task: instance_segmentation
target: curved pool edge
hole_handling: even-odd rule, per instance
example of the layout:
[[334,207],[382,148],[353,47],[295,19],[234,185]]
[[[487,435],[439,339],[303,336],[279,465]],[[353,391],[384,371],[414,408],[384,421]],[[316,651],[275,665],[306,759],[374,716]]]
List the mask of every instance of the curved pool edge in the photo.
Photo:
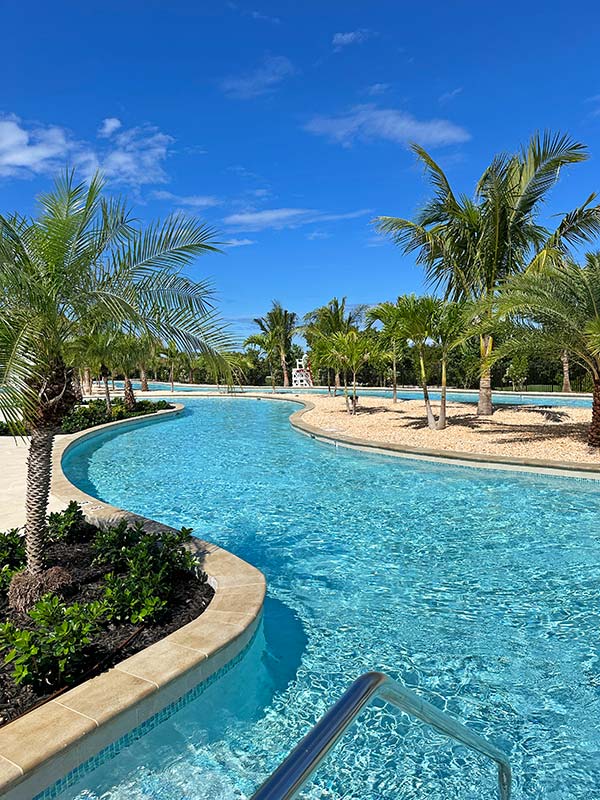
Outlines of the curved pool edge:
[[314,409],[315,405],[301,394],[274,395],[270,392],[225,393],[221,392],[177,392],[168,395],[173,399],[255,399],[294,403],[304,407],[291,414],[289,420],[292,427],[299,432],[324,443],[394,457],[474,468],[521,472],[600,481],[600,465],[545,459],[540,459],[431,448],[421,448],[355,437],[342,433],[328,431],[312,424],[303,419],[304,415]]
[[[99,753],[166,710],[194,689],[227,668],[249,646],[260,623],[267,582],[262,572],[231,553],[209,542],[194,538],[189,547],[199,557],[215,593],[207,610],[191,622],[97,676],[34,709],[0,729],[0,795],[7,800],[28,800],[47,789],[58,782],[75,773]],[[113,506],[83,492],[68,480],[62,469],[62,458],[73,445],[113,429],[152,423],[183,412],[184,405],[175,404],[175,408],[136,418],[108,423],[86,431],[57,438],[53,456],[52,494],[66,503],[73,499],[81,504],[86,517],[95,524],[106,525],[124,519],[143,522],[147,529],[157,531],[174,529],[155,521]]]
[[290,423],[294,429],[319,441],[337,446],[342,446],[353,449],[414,460],[421,460],[440,463],[449,463],[460,466],[527,472],[593,480],[600,480],[600,466],[551,460],[533,459],[518,457],[429,448],[420,448],[355,437],[346,434],[329,432],[306,421],[304,415],[314,409],[315,405],[309,401],[300,401],[295,398],[295,402],[301,402],[304,407],[290,415]]

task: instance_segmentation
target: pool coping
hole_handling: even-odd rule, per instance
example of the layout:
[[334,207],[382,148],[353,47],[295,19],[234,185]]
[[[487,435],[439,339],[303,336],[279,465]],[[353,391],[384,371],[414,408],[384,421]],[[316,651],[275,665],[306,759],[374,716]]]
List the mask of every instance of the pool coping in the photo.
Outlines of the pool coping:
[[[158,713],[222,669],[248,646],[260,623],[266,587],[265,577],[258,569],[218,546],[195,538],[188,546],[202,561],[202,567],[215,591],[212,601],[204,613],[191,622],[97,676],[71,689],[0,728],[0,795],[7,800],[28,800]],[[143,522],[148,531],[174,530],[168,526],[116,507],[88,495],[72,484],[62,471],[62,457],[74,445],[112,429],[150,424],[183,411],[184,405],[174,404],[175,408],[162,410],[149,415],[111,422],[82,432],[57,437],[53,454],[52,494],[66,502],[74,500],[80,503],[87,518],[97,525],[113,524],[121,519]]]

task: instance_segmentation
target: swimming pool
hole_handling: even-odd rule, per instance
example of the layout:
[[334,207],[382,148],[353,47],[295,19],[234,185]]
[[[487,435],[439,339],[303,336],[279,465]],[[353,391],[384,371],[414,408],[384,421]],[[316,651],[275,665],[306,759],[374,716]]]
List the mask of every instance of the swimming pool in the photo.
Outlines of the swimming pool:
[[[514,405],[592,407],[591,397],[567,397],[563,396],[555,397],[551,395],[538,396],[526,393],[518,394],[509,394],[501,392],[493,392],[493,401],[494,405]],[[477,403],[478,395],[476,391],[462,391],[455,390],[447,392],[448,402]],[[277,387],[276,394],[328,394],[327,389],[319,388],[287,388]],[[214,392],[218,390],[216,386],[180,384],[175,384],[175,392]],[[358,393],[367,396],[392,397],[392,389],[375,389],[360,387]],[[423,395],[420,390],[398,389],[397,396],[401,399],[422,399]],[[170,384],[154,382],[148,384],[151,390],[170,391]],[[257,391],[270,392],[270,386],[262,387],[244,387],[244,391]],[[440,397],[439,391],[431,390],[430,395],[433,401],[439,401]],[[140,381],[133,381],[133,385],[136,390],[140,389]],[[122,387],[122,382],[117,382],[118,387]]]
[[[515,775],[515,799],[583,800],[597,796],[600,783],[600,636],[600,487],[594,482],[409,461],[331,447],[298,434],[287,424],[292,404],[236,398],[188,399],[183,416],[119,433],[114,431],[80,444],[66,455],[65,471],[82,489],[110,502],[174,525],[192,525],[196,533],[221,545],[264,570],[269,587],[262,629],[244,659],[199,697],[60,796],[80,800],[229,800],[246,798],[354,678],[368,669],[384,670],[489,738],[510,754]],[[495,795],[495,768],[486,761],[379,704],[366,711],[318,773],[302,797],[391,800],[487,800]]]

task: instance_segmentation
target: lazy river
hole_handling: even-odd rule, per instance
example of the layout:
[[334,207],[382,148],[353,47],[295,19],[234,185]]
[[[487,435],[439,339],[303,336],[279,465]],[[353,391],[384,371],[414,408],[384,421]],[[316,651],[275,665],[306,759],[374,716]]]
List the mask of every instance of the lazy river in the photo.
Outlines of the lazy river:
[[[600,795],[600,484],[592,481],[412,461],[332,447],[303,436],[288,426],[292,403],[238,398],[188,399],[184,415],[87,439],[68,452],[64,471],[80,488],[106,501],[175,526],[187,526],[260,568],[267,575],[268,591],[262,627],[243,659],[196,698],[59,796],[65,800],[240,800],[248,797],[355,677],[370,669],[382,669],[496,743],[512,758],[516,800],[586,800]],[[353,800],[487,800],[495,795],[495,769],[490,763],[381,704],[364,713],[315,776],[301,797]]]

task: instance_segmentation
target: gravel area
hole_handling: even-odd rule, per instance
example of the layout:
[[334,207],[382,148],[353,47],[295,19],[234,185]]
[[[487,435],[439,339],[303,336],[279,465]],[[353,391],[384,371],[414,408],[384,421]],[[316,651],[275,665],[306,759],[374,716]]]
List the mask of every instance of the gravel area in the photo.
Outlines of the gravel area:
[[[344,397],[310,396],[315,408],[304,415],[305,421],[330,433],[338,433],[384,443],[467,452],[584,463],[600,464],[600,450],[586,446],[586,436],[591,417],[591,409],[566,407],[536,408],[524,406],[518,407],[497,407],[492,417],[476,417],[476,405],[448,403],[447,410],[448,427],[441,431],[428,430],[423,400],[399,400],[395,405],[391,399],[363,396],[359,400],[358,413],[353,417],[346,412]],[[437,417],[439,405],[434,403],[433,408]]]

